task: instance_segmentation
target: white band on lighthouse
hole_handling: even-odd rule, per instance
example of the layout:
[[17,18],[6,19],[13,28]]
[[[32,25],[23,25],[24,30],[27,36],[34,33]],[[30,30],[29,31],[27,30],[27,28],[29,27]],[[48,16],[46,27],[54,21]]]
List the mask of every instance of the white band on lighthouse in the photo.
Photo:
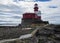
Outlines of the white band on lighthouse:
[[35,14],[38,14],[38,11],[34,11]]

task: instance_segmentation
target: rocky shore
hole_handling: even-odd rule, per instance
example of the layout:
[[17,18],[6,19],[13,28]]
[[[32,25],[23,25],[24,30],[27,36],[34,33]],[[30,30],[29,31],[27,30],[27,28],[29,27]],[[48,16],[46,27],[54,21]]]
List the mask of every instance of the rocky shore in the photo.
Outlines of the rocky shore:
[[22,35],[31,33],[34,29],[35,28],[28,30],[21,30],[23,29],[19,26],[15,27],[9,27],[5,26],[7,27],[0,27],[0,40],[7,39],[11,39],[18,38]]
[[[35,35],[38,39],[38,43],[50,43],[48,42],[53,43],[60,43],[59,39],[60,41],[60,25],[47,25],[47,26],[40,28],[38,26],[39,30],[38,29],[36,33],[35,34]],[[0,26],[0,40],[4,39],[8,39],[19,38],[21,35],[31,33],[31,30],[23,30],[23,32],[21,27],[16,27],[10,28],[12,27],[6,28],[8,27],[4,28],[1,28]],[[32,29],[33,32],[34,29],[36,28]],[[30,42],[31,42],[31,41],[30,40]]]
[[8,39],[20,37],[18,36],[22,35],[18,33],[21,33],[21,28],[19,27],[8,27],[10,26],[2,27],[0,25],[0,40],[4,39]]

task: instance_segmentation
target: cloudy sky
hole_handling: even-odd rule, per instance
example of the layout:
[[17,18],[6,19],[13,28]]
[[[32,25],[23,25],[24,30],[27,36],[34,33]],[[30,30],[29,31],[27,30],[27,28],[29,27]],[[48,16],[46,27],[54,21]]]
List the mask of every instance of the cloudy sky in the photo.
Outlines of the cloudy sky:
[[60,0],[0,0],[0,25],[17,25],[21,23],[22,14],[26,12],[33,12],[33,8],[35,3],[37,3],[39,7],[39,11],[40,10],[42,14],[41,13],[42,19],[42,20],[47,21],[49,21],[50,24],[60,24],[60,9],[59,11],[60,7]]

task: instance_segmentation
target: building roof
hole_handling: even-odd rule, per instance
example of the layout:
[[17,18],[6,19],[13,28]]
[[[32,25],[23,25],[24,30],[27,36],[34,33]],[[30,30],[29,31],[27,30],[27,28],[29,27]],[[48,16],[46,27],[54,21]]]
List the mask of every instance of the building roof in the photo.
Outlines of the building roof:
[[34,13],[24,13],[24,15],[27,14],[25,15],[30,14],[36,14]]

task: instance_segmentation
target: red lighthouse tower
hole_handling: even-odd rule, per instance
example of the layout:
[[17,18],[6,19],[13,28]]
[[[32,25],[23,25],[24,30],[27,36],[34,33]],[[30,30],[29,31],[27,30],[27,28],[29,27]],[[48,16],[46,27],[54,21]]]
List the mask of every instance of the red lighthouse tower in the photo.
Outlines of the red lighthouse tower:
[[34,13],[36,13],[37,15],[38,11],[38,4],[35,4],[34,7]]
[[37,2],[34,6],[34,13],[37,14],[38,19],[42,20],[41,19],[41,11],[37,10],[39,9]]

